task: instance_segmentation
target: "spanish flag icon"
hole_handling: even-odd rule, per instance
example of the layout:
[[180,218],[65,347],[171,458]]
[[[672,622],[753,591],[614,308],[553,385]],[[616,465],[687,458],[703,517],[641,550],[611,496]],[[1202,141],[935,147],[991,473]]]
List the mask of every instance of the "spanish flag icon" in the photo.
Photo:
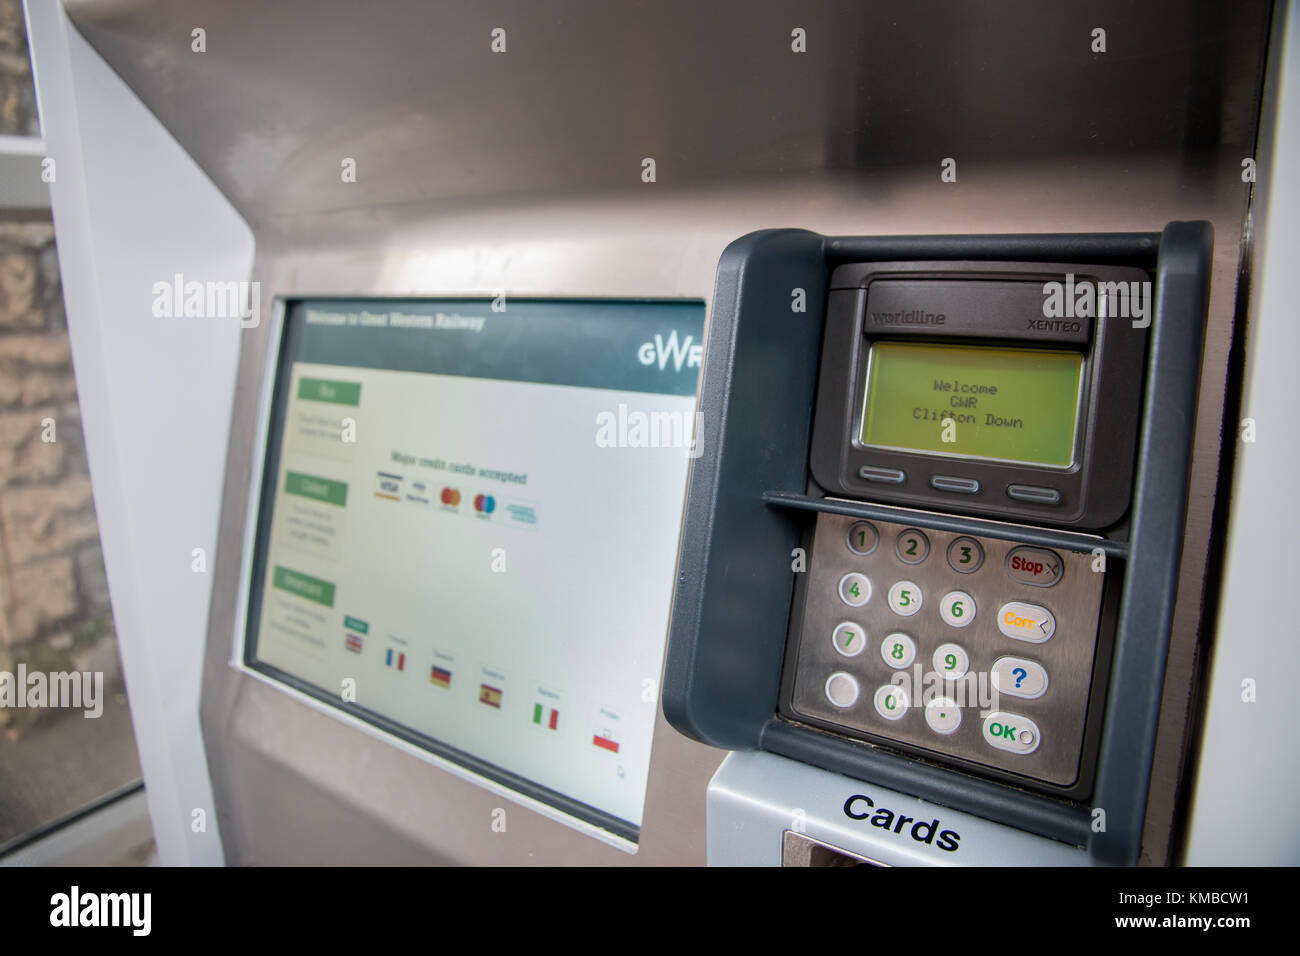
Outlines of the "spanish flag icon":
[[503,694],[502,690],[487,684],[483,683],[480,688],[479,702],[495,708],[500,709]]

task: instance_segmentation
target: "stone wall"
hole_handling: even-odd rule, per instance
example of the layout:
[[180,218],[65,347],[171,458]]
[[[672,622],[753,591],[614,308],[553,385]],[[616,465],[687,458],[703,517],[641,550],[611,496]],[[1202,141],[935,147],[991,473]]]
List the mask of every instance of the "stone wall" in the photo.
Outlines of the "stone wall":
[[[19,661],[39,670],[102,670],[110,684],[118,685],[118,666],[107,587],[91,493],[64,312],[54,234],[51,222],[0,222],[0,670],[12,671]],[[39,133],[20,0],[0,0],[0,134],[35,135]],[[0,709],[0,724],[11,738],[39,717],[40,711]]]
[[0,134],[38,136],[39,131],[34,88],[31,79],[27,49],[23,11],[21,0],[0,0]]

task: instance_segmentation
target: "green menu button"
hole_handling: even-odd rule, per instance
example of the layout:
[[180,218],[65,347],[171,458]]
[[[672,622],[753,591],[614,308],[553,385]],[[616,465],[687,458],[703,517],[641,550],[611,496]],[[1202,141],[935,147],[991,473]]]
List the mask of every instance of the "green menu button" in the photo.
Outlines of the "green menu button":
[[346,505],[347,487],[345,483],[290,471],[286,473],[285,486],[286,493],[300,496],[340,506]]
[[276,565],[273,576],[273,586],[331,608],[334,602],[335,584]]
[[360,382],[347,382],[303,377],[299,380],[297,395],[298,399],[327,402],[358,407],[361,386]]

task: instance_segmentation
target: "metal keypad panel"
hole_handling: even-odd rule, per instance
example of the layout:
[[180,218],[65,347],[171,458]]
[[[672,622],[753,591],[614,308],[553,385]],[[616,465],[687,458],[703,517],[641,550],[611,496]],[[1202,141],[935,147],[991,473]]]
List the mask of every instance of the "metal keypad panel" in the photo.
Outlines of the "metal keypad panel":
[[[1104,571],[1094,571],[1092,555],[979,536],[820,513],[816,525],[789,704],[794,715],[866,739],[880,738],[1066,787],[1077,781],[1101,610]],[[907,677],[900,690],[895,674]]]

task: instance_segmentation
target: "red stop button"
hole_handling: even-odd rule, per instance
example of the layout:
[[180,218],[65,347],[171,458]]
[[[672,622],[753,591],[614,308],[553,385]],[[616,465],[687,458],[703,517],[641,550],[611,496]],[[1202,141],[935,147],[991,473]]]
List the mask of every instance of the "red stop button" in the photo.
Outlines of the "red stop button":
[[1061,578],[1063,571],[1063,562],[1059,555],[1048,549],[1029,547],[1016,547],[1007,554],[1006,568],[1010,577],[1021,583],[1038,587],[1049,587],[1055,585]]

